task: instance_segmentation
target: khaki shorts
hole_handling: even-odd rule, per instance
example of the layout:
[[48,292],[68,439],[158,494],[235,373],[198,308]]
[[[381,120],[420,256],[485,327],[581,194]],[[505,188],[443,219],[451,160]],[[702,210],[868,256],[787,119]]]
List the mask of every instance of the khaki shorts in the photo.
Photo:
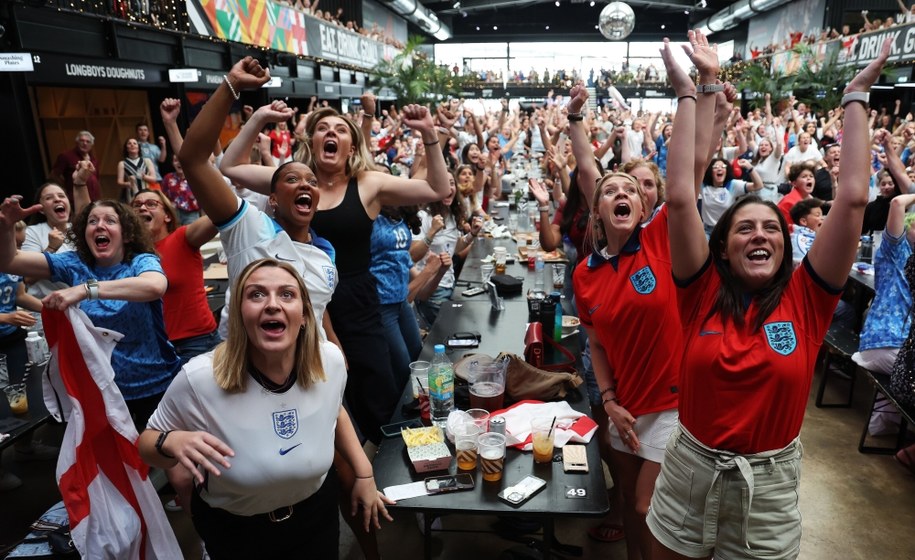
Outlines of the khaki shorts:
[[707,448],[690,435],[681,424],[673,433],[668,443],[661,471],[656,483],[647,519],[648,527],[661,544],[677,553],[694,558],[714,557],[721,560],[756,559],[776,560],[791,559],[798,557],[801,538],[801,516],[798,508],[801,446],[798,439],[783,449],[743,456]]

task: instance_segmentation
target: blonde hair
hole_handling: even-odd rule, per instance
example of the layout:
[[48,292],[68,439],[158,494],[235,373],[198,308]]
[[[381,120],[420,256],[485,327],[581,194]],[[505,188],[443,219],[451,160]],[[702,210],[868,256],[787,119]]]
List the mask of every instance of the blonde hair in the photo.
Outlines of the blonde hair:
[[[633,184],[636,188],[643,207],[643,211],[650,210],[647,206],[647,200],[639,182],[635,177],[626,173],[616,172],[608,172],[599,180],[596,187],[590,203],[590,212],[587,231],[585,233],[584,246],[591,246],[595,252],[599,252],[606,244],[606,234],[598,210],[598,205],[602,192],[602,187],[607,183],[614,178],[621,178]],[[637,223],[636,227],[641,227]]]
[[309,114],[306,119],[304,135],[295,153],[295,159],[305,164],[311,169],[317,170],[314,155],[311,144],[315,129],[320,121],[329,117],[339,117],[344,121],[352,137],[354,153],[347,158],[345,172],[348,177],[356,176],[365,171],[375,171],[376,167],[361,130],[349,117],[340,114],[334,109],[330,107],[322,107]]
[[250,354],[250,344],[241,314],[241,306],[244,295],[244,289],[251,275],[257,270],[264,267],[278,268],[286,271],[295,279],[302,298],[305,323],[298,333],[294,361],[294,371],[297,375],[296,383],[306,389],[312,384],[326,379],[320,352],[319,334],[311,302],[306,286],[295,268],[288,263],[266,258],[254,261],[244,268],[232,288],[229,306],[228,338],[216,347],[213,358],[213,372],[216,383],[224,390],[231,393],[244,392],[247,383]]

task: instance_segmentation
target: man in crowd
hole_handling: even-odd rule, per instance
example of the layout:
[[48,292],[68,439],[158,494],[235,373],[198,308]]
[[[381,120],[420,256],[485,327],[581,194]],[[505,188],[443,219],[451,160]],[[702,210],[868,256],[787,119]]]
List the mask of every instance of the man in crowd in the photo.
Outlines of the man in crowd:
[[101,196],[99,177],[100,164],[92,152],[92,148],[94,144],[94,136],[88,131],[83,130],[77,134],[75,147],[59,154],[51,172],[51,178],[62,186],[73,205],[73,181],[72,176],[79,162],[85,160],[90,161],[96,171],[87,181],[88,192],[91,200],[96,202]]

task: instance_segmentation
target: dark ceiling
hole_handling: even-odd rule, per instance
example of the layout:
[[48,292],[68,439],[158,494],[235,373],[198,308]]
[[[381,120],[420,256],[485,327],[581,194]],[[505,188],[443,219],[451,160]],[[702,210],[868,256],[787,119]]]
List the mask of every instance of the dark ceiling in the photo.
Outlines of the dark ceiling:
[[[422,0],[425,6],[436,13],[440,19],[451,27],[454,37],[448,42],[543,41],[605,41],[596,28],[600,12],[608,4],[607,0],[591,2],[587,0],[560,0],[560,7],[555,6],[555,0],[462,0],[457,8],[457,0]],[[698,0],[626,0],[634,10],[636,22],[634,32],[626,39],[630,41],[659,41],[666,36],[678,39],[685,36],[688,27],[727,7],[737,0],[705,0],[703,9],[697,6]]]

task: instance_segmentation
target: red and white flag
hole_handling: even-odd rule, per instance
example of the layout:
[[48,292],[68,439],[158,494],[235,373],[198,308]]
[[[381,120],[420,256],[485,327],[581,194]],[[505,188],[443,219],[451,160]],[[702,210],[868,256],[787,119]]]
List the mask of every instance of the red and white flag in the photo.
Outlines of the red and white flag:
[[[94,326],[84,312],[73,306],[62,312],[45,309],[42,313],[43,323],[52,354],[48,377],[45,381],[45,400],[50,414],[68,421],[57,466],[57,480],[69,517],[73,542],[83,558],[130,559],[181,558],[182,553],[135,444],[138,436],[123,398],[114,381],[114,373],[110,364],[111,352],[122,334]],[[64,389],[67,399],[58,401],[50,384]]]

